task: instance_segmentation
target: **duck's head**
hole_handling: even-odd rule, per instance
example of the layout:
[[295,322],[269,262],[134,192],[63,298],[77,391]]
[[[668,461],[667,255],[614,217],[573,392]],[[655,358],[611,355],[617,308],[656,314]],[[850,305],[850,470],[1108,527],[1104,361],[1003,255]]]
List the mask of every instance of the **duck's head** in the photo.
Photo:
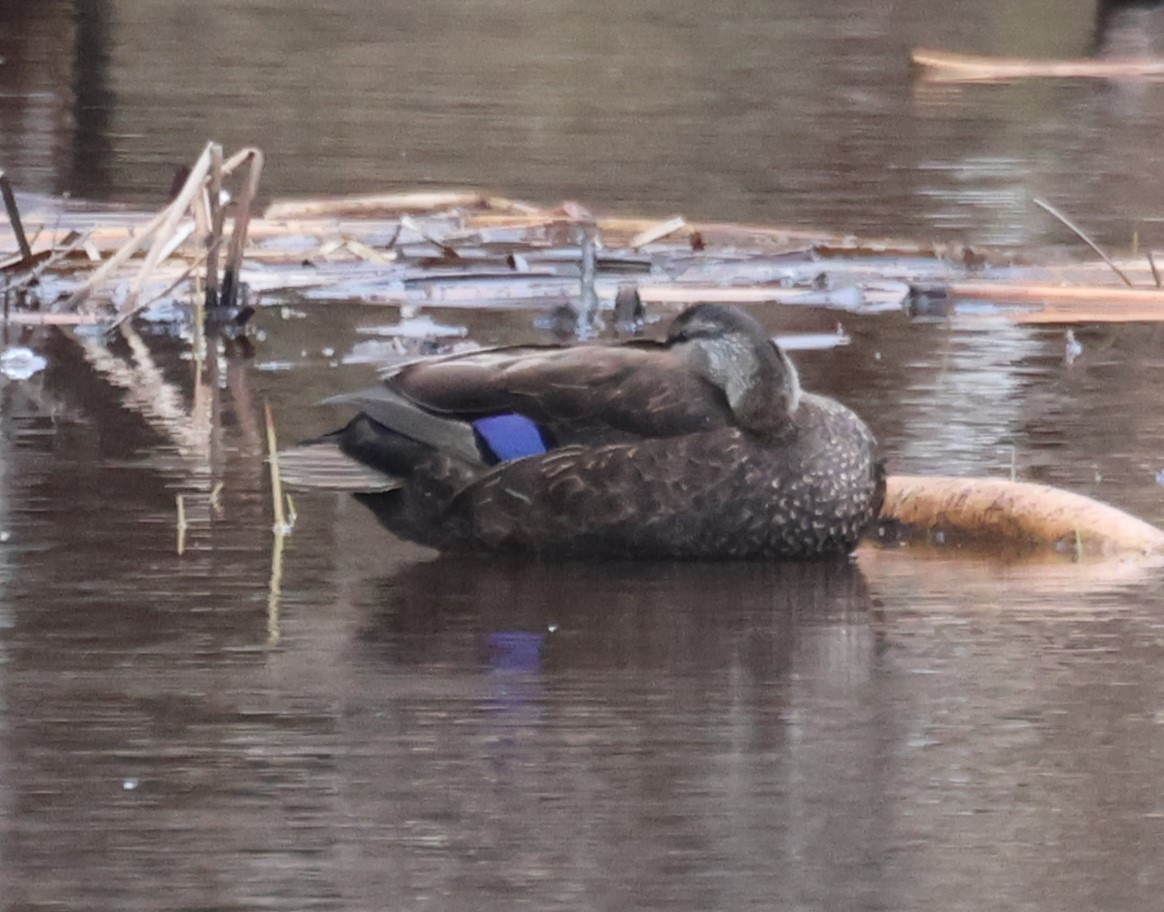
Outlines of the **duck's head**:
[[685,310],[670,324],[667,345],[683,358],[691,368],[723,391],[739,426],[758,432],[775,431],[798,409],[801,391],[797,371],[786,355],[753,317],[735,308],[703,302]]

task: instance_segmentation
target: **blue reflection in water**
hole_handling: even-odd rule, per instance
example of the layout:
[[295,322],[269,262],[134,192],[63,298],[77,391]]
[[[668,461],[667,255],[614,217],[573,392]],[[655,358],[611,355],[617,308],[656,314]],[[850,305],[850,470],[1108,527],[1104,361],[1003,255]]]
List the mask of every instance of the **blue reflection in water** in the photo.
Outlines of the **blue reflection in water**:
[[498,631],[489,634],[486,639],[489,649],[489,663],[492,669],[498,672],[521,673],[541,671],[541,653],[545,638],[543,633],[524,631]]

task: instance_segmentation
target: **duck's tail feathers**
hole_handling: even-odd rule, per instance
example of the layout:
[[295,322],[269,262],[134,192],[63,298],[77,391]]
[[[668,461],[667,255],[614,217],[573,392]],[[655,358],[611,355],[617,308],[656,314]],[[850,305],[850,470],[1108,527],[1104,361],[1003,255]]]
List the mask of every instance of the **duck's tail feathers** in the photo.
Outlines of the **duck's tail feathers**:
[[322,488],[338,491],[368,493],[386,492],[401,487],[401,480],[365,465],[343,452],[333,438],[326,437],[278,451],[276,457],[282,481],[291,486],[303,488]]
[[341,395],[324,400],[328,404],[340,404],[353,408],[392,432],[435,450],[455,456],[471,464],[480,464],[481,457],[472,426],[454,417],[446,417],[423,410],[410,400],[382,384],[358,392]]

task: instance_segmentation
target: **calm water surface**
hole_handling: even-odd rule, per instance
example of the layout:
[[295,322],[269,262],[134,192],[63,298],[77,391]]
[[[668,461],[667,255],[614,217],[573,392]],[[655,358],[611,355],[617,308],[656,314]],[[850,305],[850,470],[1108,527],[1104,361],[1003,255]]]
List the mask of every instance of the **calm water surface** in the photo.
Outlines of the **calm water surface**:
[[[16,909],[429,909],[1134,910],[1155,908],[1164,885],[1164,628],[1160,569],[1133,564],[1015,565],[884,551],[812,566],[526,564],[442,558],[393,540],[347,498],[302,494],[294,534],[274,553],[259,411],[269,401],[287,442],[329,428],[340,416],[310,403],[372,376],[351,358],[367,327],[396,321],[394,311],[267,301],[254,359],[218,356],[199,377],[173,327],[149,328],[109,342],[39,330],[7,337],[46,356],[45,372],[0,384],[0,907]],[[1089,54],[1118,42],[1153,41],[1151,10],[1097,34],[1086,2],[940,3],[744,3],[727,12],[687,3],[590,7],[552,3],[335,4],[60,2],[0,6],[0,163],[29,191],[152,203],[209,136],[268,149],[270,192],[309,194],[463,182],[548,201],[573,196],[597,207],[1027,245],[1070,241],[1026,202],[1034,194],[1056,199],[1112,244],[1152,237],[1164,206],[1156,150],[1164,119],[1160,87],[1128,82],[945,87],[914,83],[903,60],[915,43],[994,53]],[[839,396],[869,418],[897,472],[1007,474],[1067,486],[1164,523],[1161,332],[1153,327],[1075,328],[1084,352],[1068,364],[1063,329],[775,310],[759,314],[774,331],[832,329],[840,318],[854,344],[796,355],[807,386]],[[538,338],[527,313],[433,312],[483,344]],[[176,496],[188,512],[186,553],[175,553]]]

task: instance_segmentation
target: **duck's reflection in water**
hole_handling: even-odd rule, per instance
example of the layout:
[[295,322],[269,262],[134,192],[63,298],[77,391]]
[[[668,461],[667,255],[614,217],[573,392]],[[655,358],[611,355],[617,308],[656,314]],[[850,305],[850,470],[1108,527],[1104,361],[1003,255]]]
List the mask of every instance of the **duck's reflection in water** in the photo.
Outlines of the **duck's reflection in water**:
[[363,640],[384,650],[394,663],[412,664],[465,658],[461,651],[471,648],[478,660],[492,652],[492,644],[521,633],[538,638],[538,669],[546,674],[618,666],[692,672],[702,669],[724,670],[763,643],[770,647],[768,662],[754,671],[765,676],[783,674],[802,627],[865,626],[868,597],[864,577],[851,559],[790,563],[742,562],[539,562],[491,557],[442,556],[431,562],[416,564],[381,584],[381,604],[364,629]]
[[883,828],[884,769],[894,728],[878,678],[879,650],[870,626],[869,598],[860,572],[849,560],[783,565],[755,563],[551,564],[439,558],[382,582],[381,603],[360,634],[361,707],[352,717],[364,745],[342,778],[350,787],[369,786],[349,802],[365,827],[390,827],[400,838],[389,851],[392,887],[410,892],[447,886],[524,892],[547,900],[603,893],[637,907],[724,908],[763,896],[791,898],[804,887],[853,897],[874,890],[881,862],[874,832]]

